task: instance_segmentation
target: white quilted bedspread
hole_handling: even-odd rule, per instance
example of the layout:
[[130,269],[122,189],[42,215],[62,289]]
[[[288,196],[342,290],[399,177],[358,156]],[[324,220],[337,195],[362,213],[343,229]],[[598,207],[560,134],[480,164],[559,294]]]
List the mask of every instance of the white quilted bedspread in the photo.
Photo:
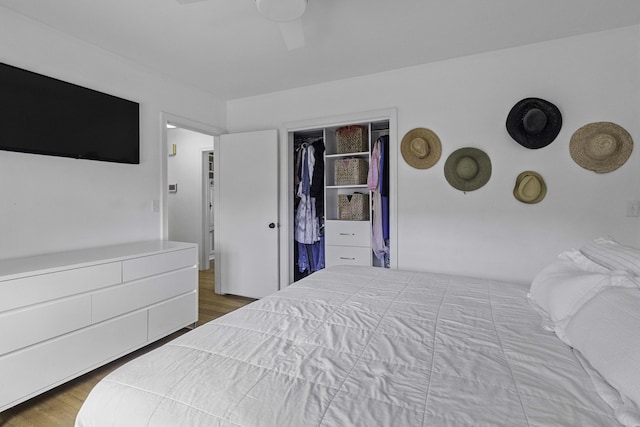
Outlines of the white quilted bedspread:
[[121,426],[295,426],[618,426],[612,410],[602,401],[570,348],[540,326],[541,319],[526,302],[527,287],[479,279],[362,267],[339,266],[323,270],[279,292],[200,327],[114,371],[96,386],[78,414],[76,427]]

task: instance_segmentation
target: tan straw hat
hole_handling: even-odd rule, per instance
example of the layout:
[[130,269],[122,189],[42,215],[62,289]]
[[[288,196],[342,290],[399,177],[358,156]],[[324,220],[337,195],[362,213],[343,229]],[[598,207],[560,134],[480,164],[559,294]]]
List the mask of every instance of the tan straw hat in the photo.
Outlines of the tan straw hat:
[[599,173],[607,173],[616,170],[625,163],[631,154],[633,147],[633,141],[629,133],[623,128],[615,123],[607,122],[595,122],[586,125],[575,131],[570,140],[570,155],[577,164],[586,169]]
[[488,182],[491,175],[492,168],[490,159],[486,153],[479,149],[471,147],[465,147],[457,150],[450,154],[445,163],[444,170],[444,175],[449,184],[455,188],[462,191],[473,191],[483,186]]
[[547,190],[546,185],[542,177],[539,173],[532,171],[526,171],[518,174],[513,192],[515,198],[521,202],[529,204],[534,204],[539,202],[544,199]]
[[405,161],[411,166],[418,169],[426,169],[431,167],[436,164],[440,157],[442,149],[440,140],[434,132],[425,128],[415,128],[406,133],[401,142],[401,153]]

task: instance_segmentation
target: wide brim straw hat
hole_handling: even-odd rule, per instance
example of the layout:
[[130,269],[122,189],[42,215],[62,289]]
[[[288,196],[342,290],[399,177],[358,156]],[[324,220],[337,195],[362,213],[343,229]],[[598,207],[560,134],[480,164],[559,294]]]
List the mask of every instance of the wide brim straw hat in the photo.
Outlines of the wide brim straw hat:
[[436,134],[429,129],[423,128],[415,128],[406,133],[401,142],[401,153],[405,161],[411,166],[418,169],[426,169],[431,167],[437,163],[441,155],[442,149],[440,140]]
[[508,115],[506,122],[506,127],[509,134],[513,139],[521,145],[529,149],[537,149],[542,148],[550,144],[556,138],[560,131],[562,126],[562,116],[560,110],[552,103],[543,99],[537,98],[524,98],[513,106]]
[[633,149],[633,141],[631,136],[623,127],[611,122],[594,122],[583,126],[574,132],[570,140],[570,155],[577,164],[586,169],[599,173],[607,173],[615,170],[622,166],[628,159]]
[[524,171],[517,176],[515,186],[513,192],[515,198],[521,202],[529,204],[534,204],[543,200],[547,193],[547,189],[545,181],[539,173],[532,171]]
[[457,150],[450,154],[445,163],[444,170],[444,175],[449,184],[455,188],[462,191],[473,191],[483,186],[489,181],[492,170],[491,162],[489,156],[483,151],[479,149],[471,147],[465,147]]

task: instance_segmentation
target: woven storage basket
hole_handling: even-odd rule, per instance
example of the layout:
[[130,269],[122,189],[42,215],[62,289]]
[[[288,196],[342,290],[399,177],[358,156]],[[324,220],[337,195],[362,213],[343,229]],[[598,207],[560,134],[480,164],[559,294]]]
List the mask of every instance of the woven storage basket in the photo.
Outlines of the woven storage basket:
[[369,214],[370,210],[369,205],[369,194],[352,194],[350,195],[338,195],[338,216],[339,220],[347,220],[360,221],[369,220]]
[[363,152],[368,151],[368,147],[367,128],[364,126],[352,125],[338,128],[336,131],[337,149],[338,154]]
[[364,159],[356,158],[349,158],[347,159],[336,160],[335,165],[335,185],[361,185],[367,183],[368,165]]

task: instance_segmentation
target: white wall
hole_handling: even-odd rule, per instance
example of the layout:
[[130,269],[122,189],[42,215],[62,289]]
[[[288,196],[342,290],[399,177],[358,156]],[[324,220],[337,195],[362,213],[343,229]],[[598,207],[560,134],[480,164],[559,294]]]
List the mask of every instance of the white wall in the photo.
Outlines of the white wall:
[[209,229],[203,230],[203,149],[213,150],[213,136],[206,135],[183,129],[175,128],[167,130],[167,138],[169,146],[176,145],[177,152],[176,156],[169,156],[167,160],[167,175],[169,184],[178,184],[178,191],[174,193],[167,193],[168,217],[168,240],[194,243],[199,245],[199,253],[200,269],[208,269],[208,253],[204,254],[203,239],[209,237]]
[[[640,142],[640,103],[639,27],[631,27],[468,57],[228,102],[227,127],[232,132],[279,127],[284,123],[390,107],[398,107],[398,141],[413,127],[426,127],[435,131],[442,141],[443,153],[438,164],[426,171],[410,168],[398,153],[398,254],[398,268],[439,271],[526,281],[561,251],[601,235],[610,235],[625,243],[640,243],[639,218],[626,218],[626,200],[640,200],[640,147],[636,149],[623,167],[609,174],[597,175],[578,166],[570,157],[568,147],[571,134],[582,125],[595,121],[613,121],[624,127]],[[516,102],[525,97],[540,97],[555,103],[563,114],[563,127],[557,139],[548,147],[538,150],[525,149],[510,138],[505,127],[506,115]],[[487,152],[492,160],[493,174],[488,184],[479,190],[465,194],[449,186],[443,175],[444,162],[450,153],[463,146],[474,146]],[[538,205],[524,205],[511,195],[516,176],[525,170],[534,170],[542,174],[548,186],[547,197]],[[280,221],[286,216],[284,200],[281,205]],[[286,141],[281,134],[281,152],[286,152]],[[281,179],[285,180],[288,172],[281,170]]]
[[153,212],[152,201],[159,200],[162,207],[164,195],[162,181],[161,131],[160,115],[162,111],[224,128],[226,117],[225,103],[190,87],[167,80],[116,56],[58,32],[0,7],[0,61],[12,65],[138,102],[141,110],[141,164],[129,165],[0,151],[0,259],[40,253],[162,237],[162,213]]

